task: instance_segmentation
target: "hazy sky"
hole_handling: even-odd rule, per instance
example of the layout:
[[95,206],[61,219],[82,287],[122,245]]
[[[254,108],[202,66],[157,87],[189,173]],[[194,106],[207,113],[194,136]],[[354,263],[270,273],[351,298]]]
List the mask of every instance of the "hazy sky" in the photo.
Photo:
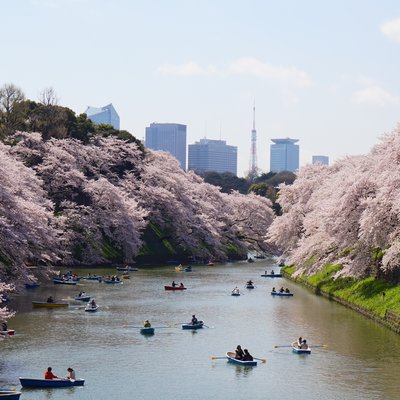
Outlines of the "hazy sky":
[[229,144],[238,146],[239,176],[249,169],[252,107],[256,102],[256,126],[258,137],[258,165],[264,171],[269,171],[269,147],[271,138],[290,137],[300,139],[301,164],[309,163],[313,154],[327,155],[333,160],[348,155],[368,152],[382,134],[395,128],[400,119],[400,2],[395,0],[278,0],[141,0],[0,0],[1,14],[0,33],[1,41],[0,84],[13,83],[22,88],[28,98],[36,100],[43,88],[54,87],[61,103],[79,113],[84,112],[87,105],[102,106],[112,102],[121,118],[121,129],[126,129],[139,138],[143,138],[145,129],[151,122],[176,122],[188,125],[188,145],[205,136],[211,139],[225,139]]

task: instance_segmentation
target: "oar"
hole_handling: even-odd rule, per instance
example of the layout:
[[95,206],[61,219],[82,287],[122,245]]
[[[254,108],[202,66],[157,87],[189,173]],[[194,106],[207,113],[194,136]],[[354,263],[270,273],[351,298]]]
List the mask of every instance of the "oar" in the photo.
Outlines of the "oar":
[[261,358],[253,357],[253,359],[261,361],[262,363],[266,363],[266,358]]
[[289,347],[293,347],[290,345],[275,345],[274,348],[281,348],[284,347],[282,348]]
[[204,324],[203,325],[203,326],[210,329],[214,329],[216,327],[211,326],[213,327],[208,326]]
[[[292,345],[276,345],[273,347],[278,348],[285,348],[292,347]],[[308,346],[313,347],[327,347],[327,345],[313,345],[311,344]]]
[[226,356],[221,357],[219,356],[211,356],[211,359],[226,359]]

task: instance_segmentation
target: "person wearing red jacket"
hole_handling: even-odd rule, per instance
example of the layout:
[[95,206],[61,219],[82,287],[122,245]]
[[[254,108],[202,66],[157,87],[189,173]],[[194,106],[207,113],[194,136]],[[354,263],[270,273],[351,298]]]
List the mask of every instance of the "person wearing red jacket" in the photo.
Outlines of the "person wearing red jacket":
[[58,376],[54,375],[52,372],[52,368],[50,367],[48,367],[47,370],[44,375],[44,379],[49,379],[49,380],[58,378]]

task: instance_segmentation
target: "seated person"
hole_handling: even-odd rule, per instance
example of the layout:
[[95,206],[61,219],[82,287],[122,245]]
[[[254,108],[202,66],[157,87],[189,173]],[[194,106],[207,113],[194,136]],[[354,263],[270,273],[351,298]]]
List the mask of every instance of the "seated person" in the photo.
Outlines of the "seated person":
[[274,270],[271,270],[271,275],[274,275],[275,274]]
[[3,322],[1,325],[1,329],[2,331],[6,331],[8,330],[8,326],[6,322]]
[[244,356],[244,353],[240,345],[238,345],[235,351],[235,359],[242,360]]
[[96,304],[94,299],[92,299],[90,303],[89,303],[92,308],[96,308],[97,304]]
[[280,293],[283,293],[284,292],[284,288],[282,287],[281,286]]
[[192,315],[192,320],[191,321],[192,325],[196,325],[198,322],[198,320],[195,315]]
[[253,283],[250,279],[248,282],[247,280],[247,285],[253,285]]
[[174,287],[176,287],[176,285],[175,281],[173,281],[171,286]]
[[274,286],[272,289],[273,294],[274,293],[276,293],[276,290]]
[[184,286],[184,285],[181,281],[180,286],[182,289]]
[[46,372],[45,370],[44,379],[52,380],[50,379],[56,379],[59,377],[55,375],[52,373],[52,369],[53,368],[49,367],[48,367]]
[[47,303],[54,303],[54,300],[52,296],[49,296],[47,299]]
[[253,361],[253,357],[251,355],[246,348],[245,350],[244,348],[244,355],[242,360],[245,361]]
[[67,372],[67,377],[66,379],[73,381],[77,380],[76,379],[75,371],[71,368],[69,367],[67,370],[68,374]]
[[308,345],[305,339],[303,339],[301,344],[300,349],[308,349]]
[[150,320],[145,320],[144,323],[144,327],[146,328],[150,328],[151,326],[150,322],[148,321]]
[[296,344],[298,348],[301,348],[302,342],[302,337],[298,337],[300,338],[298,339]]
[[290,291],[287,287],[285,290],[285,293],[290,293]]

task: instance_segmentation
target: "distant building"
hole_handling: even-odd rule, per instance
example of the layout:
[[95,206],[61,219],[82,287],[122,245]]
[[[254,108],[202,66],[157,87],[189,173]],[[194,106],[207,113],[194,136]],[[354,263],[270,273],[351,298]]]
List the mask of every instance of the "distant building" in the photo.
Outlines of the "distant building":
[[85,112],[87,116],[93,123],[98,124],[108,124],[112,125],[115,129],[120,130],[120,118],[116,111],[111,103],[100,108],[88,106]]
[[285,139],[271,139],[274,144],[271,144],[270,149],[270,171],[273,172],[289,171],[293,172],[299,169],[299,146],[294,143],[298,142],[298,139],[283,138]]
[[328,156],[318,155],[313,155],[312,158],[312,164],[318,164],[325,165],[329,165],[329,158]]
[[190,145],[189,146],[188,169],[199,173],[210,172],[216,172],[220,173],[229,172],[237,176],[237,147],[233,146],[227,145],[225,140],[221,140],[201,139],[200,141]]
[[155,150],[160,150],[168,152],[176,158],[180,163],[182,169],[186,170],[186,125],[171,123],[151,123],[149,127],[146,127],[145,147]]

